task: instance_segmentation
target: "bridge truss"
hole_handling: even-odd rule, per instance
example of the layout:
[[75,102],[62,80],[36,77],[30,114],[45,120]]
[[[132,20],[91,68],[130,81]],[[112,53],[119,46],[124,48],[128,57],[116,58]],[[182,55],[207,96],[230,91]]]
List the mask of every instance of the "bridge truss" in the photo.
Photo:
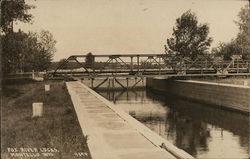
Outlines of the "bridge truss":
[[[87,55],[73,55],[68,58],[63,62],[51,73],[53,77],[60,76],[69,76],[93,79],[98,78],[104,78],[103,82],[100,83],[97,87],[98,87],[110,79],[112,79],[120,85],[125,88],[117,79],[122,77],[127,79],[130,78],[140,78],[137,82],[143,81],[143,77],[153,77],[157,76],[168,77],[212,76],[225,76],[250,75],[250,61],[244,60],[238,58],[234,58],[231,60],[226,61],[219,57],[213,57],[206,55],[199,56],[195,59],[190,59],[168,54],[127,54],[125,55],[93,55],[95,62],[92,63],[91,66],[86,66],[85,61]],[[79,69],[69,69],[65,66],[71,62],[75,63],[79,65]]]

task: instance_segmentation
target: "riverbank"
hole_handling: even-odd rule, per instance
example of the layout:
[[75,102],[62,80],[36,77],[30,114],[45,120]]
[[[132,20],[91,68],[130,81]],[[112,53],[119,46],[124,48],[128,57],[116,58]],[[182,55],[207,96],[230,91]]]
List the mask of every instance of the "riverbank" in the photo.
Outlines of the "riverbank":
[[[46,158],[73,158],[78,159],[82,158],[87,159],[91,159],[87,145],[87,138],[83,136],[75,111],[70,98],[64,82],[62,81],[36,82],[25,80],[17,82],[7,82],[3,83],[2,106],[2,119],[1,123],[2,127],[2,158],[6,159],[15,158],[14,156],[34,157],[38,159],[44,159],[46,155],[50,156]],[[32,102],[44,102],[44,116],[37,118],[32,118]],[[51,90],[45,94],[44,89],[44,84],[50,84]]]

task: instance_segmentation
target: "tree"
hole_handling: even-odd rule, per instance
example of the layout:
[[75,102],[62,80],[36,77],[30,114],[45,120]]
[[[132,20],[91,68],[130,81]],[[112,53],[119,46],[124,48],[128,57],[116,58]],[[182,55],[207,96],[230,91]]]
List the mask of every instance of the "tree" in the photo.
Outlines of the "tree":
[[94,64],[95,59],[92,53],[91,52],[87,54],[85,60],[85,67],[88,68],[92,68]]
[[240,20],[235,23],[239,26],[239,32],[235,40],[235,41],[241,50],[241,53],[244,59],[250,59],[250,12],[249,5],[244,5],[246,6],[242,8],[238,15],[239,19]]
[[184,57],[188,57],[192,59],[195,59],[198,55],[202,55],[209,47],[212,41],[212,37],[208,37],[209,29],[208,25],[206,24],[198,24],[198,20],[196,15],[189,10],[181,15],[181,17],[176,19],[176,25],[173,29],[172,37],[168,39],[167,40],[167,47],[168,45],[166,52],[169,53],[173,53],[179,56]]
[[18,21],[16,20],[21,21],[27,23],[31,23],[32,21],[33,16],[27,12],[29,10],[36,7],[27,4],[26,5],[25,0],[2,0],[1,3],[1,31],[5,33],[13,32],[13,22]]
[[52,60],[53,56],[55,52],[55,46],[56,42],[54,39],[52,34],[48,31],[42,30],[41,33],[31,33],[33,32],[25,33],[19,29],[18,33],[13,31],[13,22],[17,21],[21,21],[27,23],[31,23],[33,16],[27,11],[35,7],[25,3],[25,0],[2,0],[1,3],[1,31],[2,49],[3,53],[1,58],[2,62],[1,61],[2,69],[4,75],[12,72],[23,71],[31,71],[33,70],[38,71],[42,71],[48,68]]
[[35,70],[40,71],[46,70],[49,67],[52,60],[53,56],[56,51],[55,46],[56,42],[54,39],[52,34],[48,31],[42,30],[40,34],[41,35],[34,34],[38,37],[35,37],[38,39],[37,48],[38,46],[36,54],[34,57],[35,66]]
[[35,7],[34,6],[28,5],[26,4],[24,0],[3,0],[0,2],[1,4],[1,25],[0,34],[2,43],[2,47],[1,62],[1,67],[4,74],[3,75],[10,72],[14,72],[21,69],[21,65],[26,64],[21,62],[23,59],[23,53],[22,55],[23,50],[24,42],[27,37],[27,34],[23,32],[19,31],[15,33],[13,31],[13,23],[16,21],[21,21],[25,23],[31,23],[33,18],[31,14],[28,13],[28,9],[29,10]]
[[240,48],[235,41],[236,40],[233,40],[229,43],[220,43],[217,47],[212,49],[212,54],[215,54],[217,56],[222,56],[224,60],[231,60],[231,56],[234,55],[239,54],[241,50]]
[[58,62],[57,67],[60,66],[60,69],[67,69],[67,66],[66,59],[64,58],[62,59]]
[[249,7],[247,4],[246,6],[242,8],[238,15],[239,19],[236,23],[239,27],[239,33],[238,33],[236,38],[232,39],[230,42],[226,43],[221,43],[215,48],[213,48],[212,52],[217,55],[223,55],[225,60],[230,60],[232,55],[242,55],[242,59],[250,59],[250,12]]
[[1,63],[3,67],[2,68],[4,73],[15,72],[19,70],[20,72],[22,63],[21,60],[23,59],[24,51],[24,43],[26,40],[28,35],[25,33],[19,30],[18,32],[10,34],[4,35],[2,37],[2,46],[3,44],[2,51],[2,63]]
[[22,32],[24,31],[19,30],[18,32],[14,32],[10,34],[3,36],[3,60],[2,58],[3,72],[4,74],[11,73],[19,71],[19,72],[36,70],[34,71],[42,71],[48,68],[52,60],[53,55],[55,51],[55,45],[56,41],[53,38],[52,34],[47,31],[43,31],[39,34],[30,32],[28,33]]

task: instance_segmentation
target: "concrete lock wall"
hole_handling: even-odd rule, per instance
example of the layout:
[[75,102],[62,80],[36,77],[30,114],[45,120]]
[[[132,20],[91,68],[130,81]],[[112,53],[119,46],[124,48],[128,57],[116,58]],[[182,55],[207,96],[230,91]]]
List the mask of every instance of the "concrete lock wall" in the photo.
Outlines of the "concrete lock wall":
[[169,93],[185,97],[201,101],[219,106],[221,106],[232,109],[239,110],[245,112],[250,112],[250,88],[249,86],[245,86],[228,84],[221,84],[209,82],[205,82],[186,80],[180,80],[174,81],[166,79],[156,78],[148,78],[146,81],[146,86],[156,90],[169,92]]

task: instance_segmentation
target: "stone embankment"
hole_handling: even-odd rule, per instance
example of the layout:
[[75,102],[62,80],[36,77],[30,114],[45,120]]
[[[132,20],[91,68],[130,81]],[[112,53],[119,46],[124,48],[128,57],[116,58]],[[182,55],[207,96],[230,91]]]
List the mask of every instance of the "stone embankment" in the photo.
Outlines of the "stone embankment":
[[248,113],[250,112],[250,86],[244,85],[225,84],[221,83],[207,82],[202,81],[184,80],[177,80],[175,81],[167,79],[161,78],[148,78],[146,81],[146,86],[151,88],[155,90],[168,92],[172,94],[192,99],[201,101],[207,103],[216,105],[221,107]]

